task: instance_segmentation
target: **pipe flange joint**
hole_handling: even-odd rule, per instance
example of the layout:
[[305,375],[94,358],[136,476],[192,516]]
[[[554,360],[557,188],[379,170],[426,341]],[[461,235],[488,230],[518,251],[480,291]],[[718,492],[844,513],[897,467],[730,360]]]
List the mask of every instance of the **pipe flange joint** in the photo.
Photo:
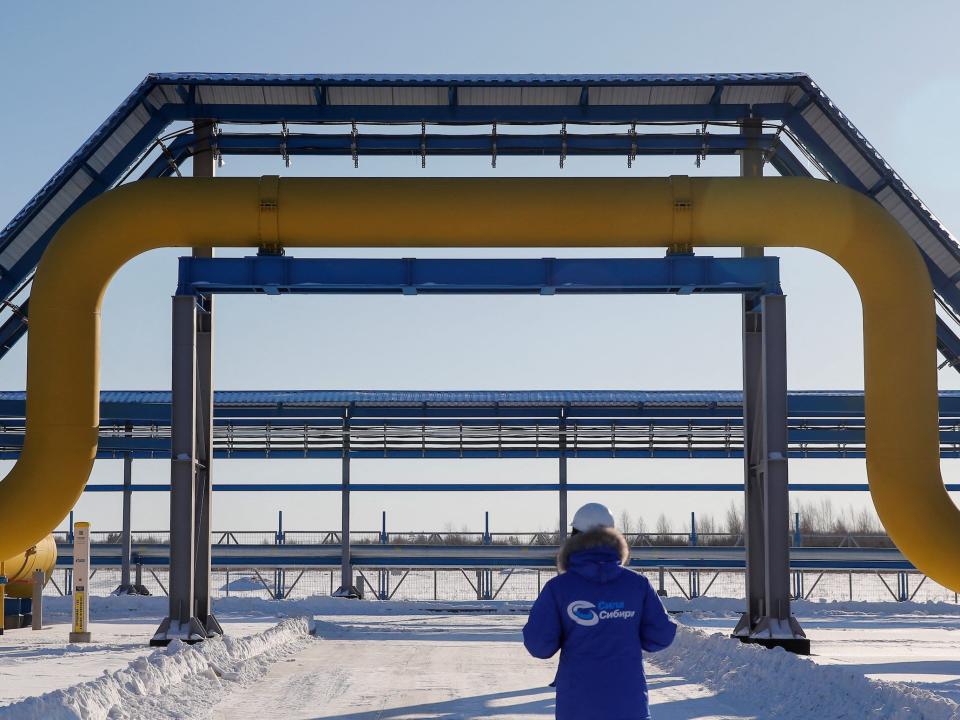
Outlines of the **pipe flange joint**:
[[686,176],[671,176],[670,181],[672,196],[672,235],[670,244],[671,252],[675,247],[678,254],[690,254],[692,250],[692,229],[693,205],[690,178]]
[[259,188],[258,233],[258,243],[262,254],[278,255],[283,254],[279,236],[279,176],[270,175],[260,177]]

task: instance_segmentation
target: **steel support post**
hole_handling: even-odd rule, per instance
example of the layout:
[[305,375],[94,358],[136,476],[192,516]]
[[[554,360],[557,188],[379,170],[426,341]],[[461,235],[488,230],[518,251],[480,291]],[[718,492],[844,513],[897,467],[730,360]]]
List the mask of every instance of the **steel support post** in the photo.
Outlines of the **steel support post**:
[[[132,454],[125,453],[123,460],[122,526],[121,541],[121,576],[120,583],[113,594],[146,595],[150,594],[148,590],[140,584],[139,580],[131,582],[132,544],[132,469],[133,461]],[[132,435],[132,426],[128,423],[125,428],[125,436],[129,439]]]
[[170,562],[169,581],[169,615],[163,621],[151,641],[151,645],[165,645],[175,638],[187,642],[196,642],[207,638],[206,629],[196,616],[195,562],[197,546],[196,515],[197,363],[197,302],[193,295],[179,295],[173,297],[173,336],[171,414]]
[[568,524],[568,502],[567,479],[567,458],[566,454],[567,442],[567,434],[566,413],[565,409],[560,412],[558,433],[559,467],[559,543],[561,544],[566,540]]
[[[223,630],[213,613],[211,597],[211,539],[213,431],[213,318],[214,300],[212,294],[198,297],[196,328],[196,431],[195,536],[196,540],[194,573],[195,615],[207,632],[207,636],[222,635]],[[212,145],[216,125],[210,120],[194,121],[194,133],[196,140],[193,159],[193,177],[213,178],[216,170],[215,155]],[[193,248],[193,257],[213,257],[214,251],[210,248]]]
[[342,417],[341,512],[341,575],[340,586],[333,595],[337,597],[358,598],[363,597],[353,582],[350,541],[350,420],[349,411],[345,410]]
[[743,641],[770,647],[779,646],[796,653],[809,654],[810,644],[790,610],[789,529],[789,503],[787,479],[787,404],[785,299],[781,294],[752,297],[744,317],[744,389],[745,531],[747,609],[732,634]]
[[[131,527],[132,499],[132,454],[126,453],[123,459],[122,525],[121,542],[121,577],[120,584],[114,594],[132,594],[130,575],[130,569],[132,548]],[[128,423],[125,429],[125,434],[128,439],[131,434],[131,427]]]

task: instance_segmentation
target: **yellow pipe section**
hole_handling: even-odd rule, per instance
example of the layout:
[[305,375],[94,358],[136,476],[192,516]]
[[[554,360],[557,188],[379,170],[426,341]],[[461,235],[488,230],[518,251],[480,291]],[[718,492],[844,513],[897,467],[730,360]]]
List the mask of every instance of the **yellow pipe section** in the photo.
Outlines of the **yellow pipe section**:
[[33,576],[34,570],[44,570],[44,584],[48,581],[54,569],[57,557],[57,550],[53,534],[48,534],[35,546],[0,563],[8,577],[8,583],[6,587],[6,595],[13,598],[32,598]]
[[894,542],[920,570],[947,587],[960,591],[960,513],[950,500],[940,477],[933,288],[916,246],[884,209],[861,194],[827,182],[793,178],[738,178],[680,179],[159,179],[134,183],[106,193],[77,212],[60,230],[42,257],[31,292],[26,437],[20,459],[0,486],[0,507],[18,509],[6,512],[0,536],[0,558],[33,545],[60,522],[79,497],[90,472],[97,446],[100,304],[113,274],[135,255],[161,247],[652,247],[690,244],[702,247],[807,247],[830,256],[846,269],[858,288],[863,303],[868,476],[872,495],[881,519]]

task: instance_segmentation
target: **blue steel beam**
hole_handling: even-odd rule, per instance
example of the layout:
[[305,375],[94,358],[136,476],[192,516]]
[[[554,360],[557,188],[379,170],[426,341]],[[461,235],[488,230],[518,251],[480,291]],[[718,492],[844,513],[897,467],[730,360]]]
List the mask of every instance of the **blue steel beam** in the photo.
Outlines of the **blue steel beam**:
[[[217,136],[214,147],[223,155],[278,155],[285,151],[291,155],[351,155],[356,151],[358,155],[420,155],[425,148],[428,156],[439,155],[489,156],[494,148],[492,134],[385,134],[381,133],[335,134],[300,133],[285,135],[268,133],[256,134],[225,133]],[[733,155],[749,145],[741,135],[733,133],[694,134],[602,133],[513,134],[498,132],[496,139],[496,155],[538,156],[543,155],[558,155],[565,151],[567,155],[613,155],[625,157],[629,154],[644,155]],[[777,143],[774,135],[768,134],[757,139],[757,146],[769,153]]]
[[945,364],[960,370],[960,340],[945,321],[938,315],[936,319],[937,325],[937,341],[938,349],[944,359]]
[[180,257],[178,294],[209,293],[251,293],[274,294],[297,293],[400,293],[404,294],[533,293],[544,295],[576,293],[739,293],[750,292],[780,294],[778,258],[716,258],[708,256],[672,255],[661,258],[570,259],[564,258],[522,259],[320,259],[265,255],[240,258]]
[[[567,137],[566,155],[625,156],[632,154],[639,156],[685,155],[689,156],[732,155],[751,144],[741,134],[721,133],[693,135],[675,134],[583,134],[569,133]],[[222,155],[261,156],[287,154],[291,156],[318,155],[352,155],[354,151],[353,136],[328,134],[291,134],[285,137],[276,133],[242,134],[221,132],[214,140],[214,149]],[[490,156],[493,150],[492,135],[445,135],[428,133],[424,138],[428,155]],[[564,147],[561,135],[513,135],[498,133],[496,144],[497,155],[534,156],[558,156]],[[421,151],[421,136],[417,134],[392,135],[363,133],[357,135],[356,148],[358,155],[376,156],[391,155],[419,155]],[[167,146],[167,152],[159,154],[142,174],[142,178],[171,176],[193,154],[194,136],[188,133],[177,137]],[[771,135],[765,135],[755,141],[767,154],[775,168],[783,175],[809,176],[808,172],[788,147]]]

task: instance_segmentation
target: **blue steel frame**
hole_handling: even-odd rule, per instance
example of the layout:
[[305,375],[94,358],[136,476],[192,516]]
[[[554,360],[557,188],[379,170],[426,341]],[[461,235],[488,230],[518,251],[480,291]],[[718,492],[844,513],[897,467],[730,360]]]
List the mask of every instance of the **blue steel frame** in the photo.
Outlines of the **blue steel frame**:
[[[0,267],[0,295],[6,300],[29,276],[48,242],[73,211],[120,181],[170,124],[200,120],[220,123],[379,123],[392,125],[562,125],[731,122],[754,118],[782,124],[832,179],[878,199],[882,193],[892,193],[913,212],[947,255],[960,262],[960,249],[951,235],[811,78],[801,73],[687,74],[687,75],[324,75],[150,74],[0,233],[0,254],[15,243],[23,243],[8,267]],[[735,152],[735,141],[722,134],[703,135],[703,153],[690,147],[691,140],[672,138],[657,148],[657,139],[636,139],[635,151],[629,134],[621,133],[617,140],[570,135],[531,133],[540,139],[497,138],[497,152],[539,152],[544,154],[689,152],[704,154],[716,145],[717,152]],[[422,140],[430,153],[479,154],[493,138],[411,136],[407,139],[363,135],[364,151],[404,154]],[[321,140],[284,133],[280,138],[249,140],[227,137],[220,152],[345,152],[344,137]],[[921,246],[937,291],[954,310],[960,311],[957,273],[948,276]],[[598,94],[611,88],[673,93],[673,104],[656,104],[656,99],[609,105]],[[84,186],[52,214],[52,222],[26,240],[20,238],[25,229],[71,182]],[[460,95],[474,88],[515,91],[516,104],[462,102]],[[779,142],[769,159],[780,173],[804,175],[807,170]],[[375,99],[392,97],[392,92],[413,88],[440,92],[442,103],[431,99],[396,105]],[[0,356],[27,331],[20,317],[11,317],[0,327]],[[536,104],[523,100],[524,92],[566,88],[571,98],[560,104]],[[340,104],[332,96],[345,88],[363,88],[371,92],[356,104]],[[951,353],[960,345],[949,327],[940,326],[941,349]],[[168,164],[181,162],[189,152],[189,140],[174,140],[178,155],[164,154]],[[733,98],[753,90],[754,98],[769,97],[769,102],[736,102]],[[351,137],[351,154],[361,141]],[[946,355],[949,363],[957,360],[957,354]]]
[[[742,456],[736,435],[742,435],[742,397],[740,392],[547,391],[531,392],[396,392],[297,391],[215,393],[215,425],[218,433],[237,431],[248,440],[216,445],[215,458],[339,458],[343,449],[328,440],[339,436],[344,409],[349,409],[354,431],[384,433],[384,447],[352,443],[352,458],[450,458],[559,457],[560,448],[548,439],[556,433],[563,412],[568,430],[567,457],[697,457],[732,458]],[[713,258],[708,256],[672,255],[649,259],[308,259],[279,256],[181,259],[178,293],[204,295],[211,292],[278,293],[295,292],[379,293],[511,293],[752,292],[779,293],[778,258]],[[788,395],[791,457],[863,457],[863,394],[806,392]],[[170,397],[164,392],[104,392],[102,398],[99,458],[169,458]],[[0,393],[0,457],[16,458],[23,439],[24,393]],[[589,440],[602,427],[627,431],[632,427],[690,440],[671,450],[669,441],[654,451],[614,439],[605,447]],[[941,394],[941,441],[943,457],[960,457],[960,393]],[[326,433],[326,439],[299,447],[289,445],[290,436]],[[460,427],[459,448],[443,440],[443,432]],[[428,441],[410,443],[409,432],[440,433]],[[483,439],[483,432],[508,434],[506,445]],[[464,446],[463,434],[478,430],[481,440]],[[401,438],[387,446],[387,428]],[[718,446],[717,432],[734,439]],[[708,441],[696,444],[697,431]]]

